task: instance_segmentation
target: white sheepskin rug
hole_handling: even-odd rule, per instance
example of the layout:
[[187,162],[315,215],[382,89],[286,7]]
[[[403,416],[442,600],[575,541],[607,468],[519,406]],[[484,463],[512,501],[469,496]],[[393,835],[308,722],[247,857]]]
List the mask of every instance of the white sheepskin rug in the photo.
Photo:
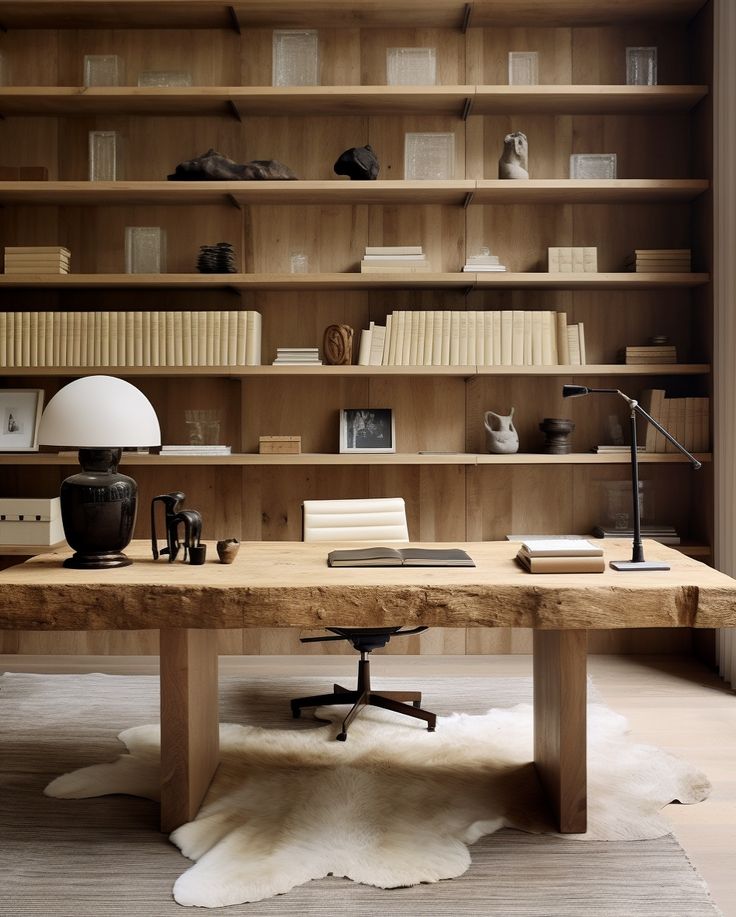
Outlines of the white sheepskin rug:
[[[506,826],[529,832],[555,833],[532,764],[532,707],[526,704],[477,715],[456,714],[438,719],[437,732],[428,734],[421,724],[376,709],[364,710],[352,725],[347,742],[334,742],[339,712],[323,707],[318,716],[332,721],[330,726],[296,730],[221,724],[221,763],[197,818],[174,832],[170,838],[194,864],[174,884],[174,898],[181,905],[215,907],[255,901],[286,892],[297,885],[332,874],[384,889],[458,877],[470,867],[469,844]],[[670,833],[659,811],[669,802],[694,803],[705,799],[710,789],[706,776],[657,747],[634,744],[627,736],[626,720],[603,705],[589,705],[589,830],[579,840],[648,839]],[[91,766],[57,778],[44,790],[49,797],[82,798],[119,793],[158,799],[159,763],[159,726],[130,728],[118,736],[129,750],[112,763]]]

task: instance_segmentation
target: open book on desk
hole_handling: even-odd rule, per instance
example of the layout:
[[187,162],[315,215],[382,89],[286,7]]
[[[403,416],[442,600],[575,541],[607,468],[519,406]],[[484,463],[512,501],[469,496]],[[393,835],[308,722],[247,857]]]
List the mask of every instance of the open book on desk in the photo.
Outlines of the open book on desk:
[[443,549],[373,547],[361,549],[333,550],[328,555],[328,565],[332,567],[391,567],[398,566],[417,567],[476,566],[471,557],[462,549]]

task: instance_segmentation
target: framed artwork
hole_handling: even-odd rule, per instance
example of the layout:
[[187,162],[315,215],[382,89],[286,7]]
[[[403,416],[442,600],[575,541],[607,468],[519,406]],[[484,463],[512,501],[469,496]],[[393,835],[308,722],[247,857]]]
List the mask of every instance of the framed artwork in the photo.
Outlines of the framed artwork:
[[38,451],[38,430],[43,408],[44,396],[44,389],[0,389],[0,452],[25,452]]
[[378,409],[343,409],[340,413],[340,453],[395,453],[395,429],[393,411],[388,407]]

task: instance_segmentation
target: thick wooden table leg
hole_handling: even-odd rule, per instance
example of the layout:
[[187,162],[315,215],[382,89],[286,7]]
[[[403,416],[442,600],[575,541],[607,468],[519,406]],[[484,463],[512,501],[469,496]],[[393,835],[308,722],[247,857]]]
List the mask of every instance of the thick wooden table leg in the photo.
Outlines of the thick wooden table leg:
[[534,630],[534,755],[536,767],[557,819],[559,831],[563,833],[582,833],[586,831],[587,817],[586,702],[586,676],[587,632],[582,630]]
[[200,629],[162,629],[160,633],[161,749],[161,830],[168,833],[194,818],[209,786],[219,760],[218,673],[216,631]]

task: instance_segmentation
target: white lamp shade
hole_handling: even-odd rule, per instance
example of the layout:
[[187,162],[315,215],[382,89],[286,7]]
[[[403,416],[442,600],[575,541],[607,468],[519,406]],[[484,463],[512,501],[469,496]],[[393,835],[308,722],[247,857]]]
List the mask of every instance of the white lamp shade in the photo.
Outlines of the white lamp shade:
[[76,448],[108,448],[156,446],[161,444],[160,426],[152,405],[141,391],[126,381],[110,376],[96,375],[78,379],[68,384],[52,397],[42,415],[39,430],[38,444]]

